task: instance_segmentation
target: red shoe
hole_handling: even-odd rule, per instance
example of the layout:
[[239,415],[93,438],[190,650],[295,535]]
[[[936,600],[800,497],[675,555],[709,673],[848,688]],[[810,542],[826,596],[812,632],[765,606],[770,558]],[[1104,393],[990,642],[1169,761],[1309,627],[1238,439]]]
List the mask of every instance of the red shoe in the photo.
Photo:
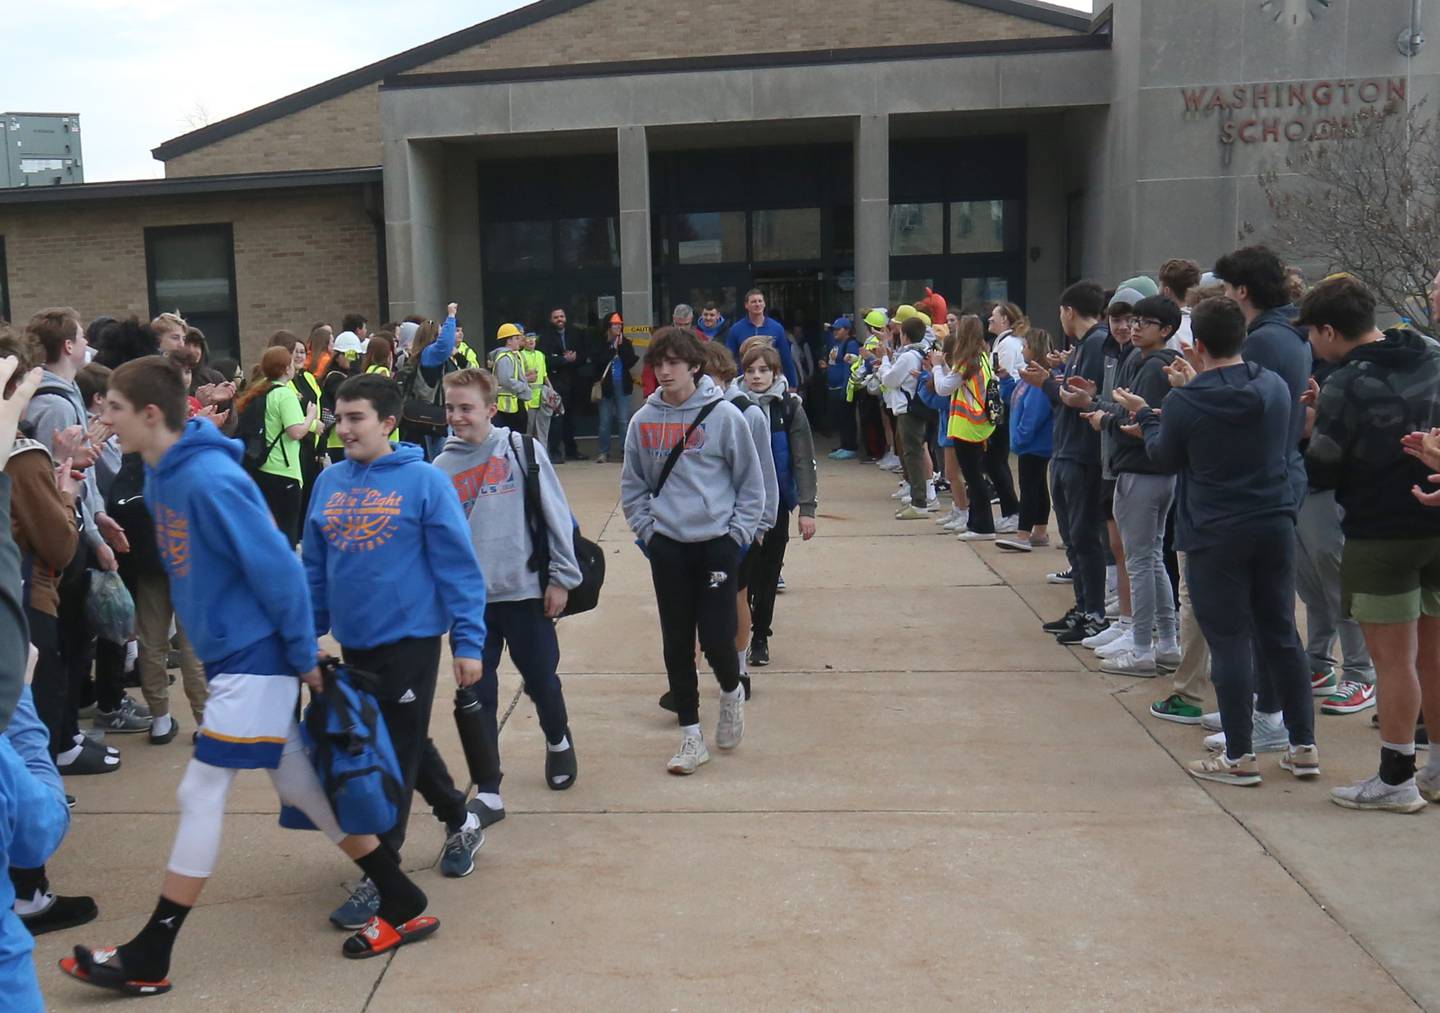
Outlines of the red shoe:
[[91,950],[82,946],[75,946],[75,956],[60,959],[59,966],[62,972],[79,981],[98,987],[132,996],[150,996],[164,994],[173,988],[167,978],[154,982],[131,979],[119,963],[116,950],[107,948]]
[[1312,672],[1311,679],[1312,695],[1322,697],[1329,697],[1338,693],[1337,678],[1332,671]]
[[1375,706],[1375,686],[1354,681],[1346,680],[1340,684],[1335,693],[1324,700],[1320,707],[1322,714],[1341,715],[1356,713]]
[[345,940],[342,949],[343,956],[353,959],[365,959],[383,954],[404,945],[424,939],[438,930],[440,924],[438,919],[432,916],[420,915],[396,927],[377,916],[371,918],[364,928]]

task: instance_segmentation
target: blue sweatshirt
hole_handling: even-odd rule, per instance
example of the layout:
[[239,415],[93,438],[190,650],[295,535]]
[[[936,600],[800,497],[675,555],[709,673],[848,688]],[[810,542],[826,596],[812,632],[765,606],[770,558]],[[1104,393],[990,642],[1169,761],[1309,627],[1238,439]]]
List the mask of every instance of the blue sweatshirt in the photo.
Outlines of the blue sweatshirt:
[[[827,387],[831,390],[845,391],[850,375],[850,363],[845,361],[847,355],[860,355],[860,345],[853,337],[840,341],[832,337],[827,343],[826,356]],[[837,353],[834,363],[829,363],[829,354],[832,349]]]
[[1290,397],[1283,379],[1258,365],[1249,362],[1206,371],[1165,398],[1162,414],[1147,406],[1137,414],[1148,454],[1161,472],[1178,472],[1176,547],[1181,551],[1194,551],[1218,545],[1233,533],[1266,533],[1278,522],[1293,524],[1297,510],[1289,475]]
[[244,445],[226,437],[208,420],[194,419],[187,423],[181,438],[154,468],[146,467],[145,499],[154,519],[157,544],[169,579],[172,601],[182,627],[210,676],[224,672],[266,675],[297,675],[315,668],[317,653],[310,603],[299,561],[279,530],[254,481],[240,465]]
[[723,334],[728,325],[727,319],[720,315],[714,327],[706,327],[701,319],[697,319],[695,323],[696,331],[704,337],[704,340],[712,341],[716,340],[719,335]]
[[732,324],[725,339],[726,345],[735,359],[738,367],[740,363],[740,346],[751,337],[761,333],[772,339],[775,349],[781,358],[783,371],[792,390],[798,388],[798,377],[788,337],[782,325],[777,321],[767,316],[760,326],[753,325],[747,316]]
[[49,734],[36,715],[28,686],[24,687],[13,717],[0,740],[0,994],[5,996],[4,1009],[18,1013],[42,1013],[44,1005],[31,956],[34,946],[32,935],[12,909],[16,897],[7,871],[8,867],[33,868],[43,865],[59,846],[69,826],[69,812],[65,802],[63,786],[49,753]]
[[443,365],[455,351],[457,336],[457,328],[456,319],[452,316],[445,320],[436,339],[421,351],[420,364],[426,367],[435,368]]
[[472,545],[468,524],[449,475],[425,461],[420,447],[399,442],[392,451],[365,465],[346,459],[323,470],[316,481],[303,536],[302,552],[314,610],[314,626],[318,635],[331,631],[344,648],[368,649],[404,639],[451,635],[453,656],[480,660],[485,636],[484,615],[486,596],[484,579]]
[[1299,314],[1294,305],[1264,311],[1249,323],[1241,355],[1246,362],[1253,362],[1277,374],[1287,386],[1291,399],[1291,413],[1289,425],[1290,448],[1287,460],[1291,485],[1297,504],[1303,502],[1308,490],[1308,480],[1301,448],[1307,411],[1300,401],[1307,388],[1313,365],[1314,357],[1306,335],[1290,322]]
[[1054,409],[1043,389],[1022,382],[1011,404],[1010,420],[1011,450],[1017,455],[1023,454],[1049,458],[1053,451]]

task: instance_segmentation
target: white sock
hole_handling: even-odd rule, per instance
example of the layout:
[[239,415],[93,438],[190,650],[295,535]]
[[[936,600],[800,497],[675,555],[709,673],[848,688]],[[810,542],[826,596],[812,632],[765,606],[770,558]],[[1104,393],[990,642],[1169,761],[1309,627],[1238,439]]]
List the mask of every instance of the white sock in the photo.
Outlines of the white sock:
[[737,653],[739,664],[739,673],[742,675],[748,675],[748,659],[747,661],[748,645],[747,648],[738,650]]
[[1403,755],[1415,756],[1416,748],[1413,740],[1407,743],[1399,744],[1382,741],[1381,746]]
[[551,744],[547,743],[547,751],[552,752],[564,752],[570,748],[570,744],[568,739],[568,735],[564,735],[559,743],[555,744]]
[[927,502],[934,501],[937,497],[933,483],[927,483],[926,488],[926,494]]
[[17,897],[12,908],[16,914],[22,917],[41,913],[46,910],[55,902],[55,895],[51,893],[44,893],[37,890],[31,899],[21,899]]
[[732,701],[736,699],[743,699],[743,685],[737,685],[736,690],[729,692],[721,691],[720,696],[722,700],[728,700]]
[[80,754],[82,750],[81,746],[77,745],[71,749],[63,752],[56,757],[56,761],[57,766],[64,766],[74,761]]
[[1121,615],[1116,617],[1115,621],[1118,627],[1125,629],[1130,629],[1133,625],[1133,616]]
[[173,719],[169,713],[158,716],[153,719],[150,734],[153,737],[162,737],[169,733]]
[[462,832],[466,830],[475,830],[480,829],[480,823],[479,818],[474,812],[467,812],[466,820],[460,829]]
[[690,738],[704,738],[699,724],[682,726],[682,731],[685,737]]
[[483,793],[477,793],[476,799],[482,804],[491,809],[496,810],[505,808],[501,796],[497,793]]

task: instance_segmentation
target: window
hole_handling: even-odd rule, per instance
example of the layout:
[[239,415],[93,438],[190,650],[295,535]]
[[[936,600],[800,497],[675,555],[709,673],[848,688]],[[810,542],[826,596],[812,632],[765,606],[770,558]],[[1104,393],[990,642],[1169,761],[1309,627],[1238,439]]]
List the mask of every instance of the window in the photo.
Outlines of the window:
[[819,260],[821,255],[821,208],[809,208],[772,210],[758,210],[753,212],[753,259],[758,262],[765,261]]
[[614,217],[559,219],[556,249],[561,269],[574,269],[595,267],[616,269],[619,265],[618,220]]
[[145,233],[147,275],[151,316],[167,311],[178,311],[192,325],[204,332],[212,357],[239,356],[238,325],[234,273],[233,232],[229,223],[161,228],[146,228]]
[[906,304],[912,305],[926,297],[926,288],[934,288],[935,278],[892,279],[889,284],[889,305],[893,307]]
[[48,171],[63,170],[66,165],[65,160],[58,158],[22,158],[19,163],[20,171],[24,173],[36,173]]
[[1006,234],[1006,202],[998,200],[953,202],[950,206],[950,254],[991,253],[1003,252],[1007,249]]
[[940,203],[901,203],[890,206],[889,223],[889,248],[891,256],[922,255],[938,255],[944,253],[943,244],[944,239],[943,226],[944,205]]
[[552,222],[548,220],[532,220],[528,221],[490,222],[484,228],[484,254],[486,269],[499,272],[549,270],[554,266]]
[[981,278],[964,278],[961,282],[961,306],[971,306],[981,303],[1009,302],[1008,279],[1001,277],[983,277]]
[[674,260],[681,264],[700,264],[730,262],[742,262],[746,260],[745,230],[745,213],[741,211],[680,213],[669,216],[669,241]]
[[8,266],[6,260],[5,244],[4,237],[0,235],[0,321],[10,321],[10,308],[8,284]]

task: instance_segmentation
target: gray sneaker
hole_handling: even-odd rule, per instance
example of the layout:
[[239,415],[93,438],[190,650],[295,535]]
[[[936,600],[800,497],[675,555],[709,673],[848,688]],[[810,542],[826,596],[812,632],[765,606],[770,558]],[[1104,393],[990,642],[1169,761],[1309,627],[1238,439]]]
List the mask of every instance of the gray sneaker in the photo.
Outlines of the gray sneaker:
[[735,748],[743,738],[744,730],[744,692],[735,694],[732,700],[722,694],[716,732],[717,749],[728,750]]
[[1440,803],[1440,772],[1432,772],[1431,768],[1427,765],[1417,769],[1415,780],[1416,786],[1421,796],[1428,801]]
[[152,717],[152,713],[147,704],[138,701],[126,694],[122,694],[121,710],[131,713],[139,717],[146,718]]
[[347,901],[332,912],[328,918],[336,927],[350,931],[357,931],[365,927],[371,919],[379,913],[380,895],[378,889],[367,879],[363,879],[354,885]]
[[1388,785],[1377,775],[1353,785],[1333,788],[1330,796],[1334,803],[1346,808],[1361,810],[1373,810],[1403,813],[1413,813],[1425,808],[1427,803],[1421,796],[1414,777],[1399,785]]
[[[1259,753],[1282,752],[1290,748],[1289,734],[1282,720],[1272,721],[1258,712],[1252,712],[1252,752]],[[1224,752],[1226,744],[1225,733],[1221,731],[1205,737],[1204,743],[1207,749],[1216,752]]]
[[678,775],[689,775],[694,773],[700,765],[710,761],[710,757],[703,738],[697,735],[683,735],[681,747],[667,764],[667,769],[670,773]]
[[123,734],[149,731],[153,720],[148,714],[142,717],[132,711],[126,709],[122,703],[121,707],[109,712],[97,710],[93,723],[93,727],[109,733]]
[[475,813],[469,812],[465,823],[460,830],[447,836],[441,857],[441,874],[449,878],[463,878],[474,871],[474,856],[484,843],[484,837],[479,818]]
[[1222,731],[1223,727],[1220,716],[1218,711],[1203,713],[1201,719],[1201,726],[1207,732],[1213,733]]

